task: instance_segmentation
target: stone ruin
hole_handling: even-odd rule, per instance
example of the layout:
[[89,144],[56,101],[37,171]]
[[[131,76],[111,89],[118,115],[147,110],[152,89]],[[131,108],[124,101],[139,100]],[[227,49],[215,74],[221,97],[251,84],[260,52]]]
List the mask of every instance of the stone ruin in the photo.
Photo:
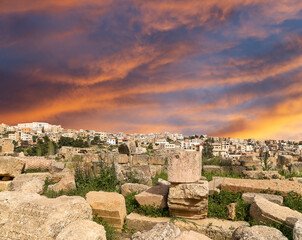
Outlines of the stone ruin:
[[208,194],[209,190],[207,181],[200,181],[202,164],[201,156],[200,152],[192,151],[179,151],[169,157],[168,162],[168,179],[171,184],[168,197],[168,204],[170,215],[180,217],[192,219],[199,219],[206,218],[207,214],[208,200]]

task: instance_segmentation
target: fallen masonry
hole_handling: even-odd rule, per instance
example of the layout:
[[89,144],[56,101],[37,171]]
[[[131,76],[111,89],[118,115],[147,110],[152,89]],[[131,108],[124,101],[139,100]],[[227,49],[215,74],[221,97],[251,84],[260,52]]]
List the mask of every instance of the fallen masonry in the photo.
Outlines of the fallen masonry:
[[245,192],[249,192],[260,193],[264,191],[272,192],[273,193],[278,192],[284,195],[292,191],[298,193],[298,194],[302,194],[302,184],[301,184],[297,182],[285,180],[260,180],[244,179],[240,179],[226,178],[221,184],[221,190],[225,190],[234,193],[242,191]]
[[264,198],[260,196],[255,196],[254,201],[251,205],[250,209],[250,213],[254,221],[258,223],[265,223],[270,224],[276,222],[274,223],[284,224],[289,227],[293,229],[296,222],[300,219],[302,219],[302,213],[299,212],[291,209],[287,207],[281,206],[275,203],[271,202]]
[[92,211],[89,205],[84,198],[76,196],[72,197],[63,196],[55,199],[50,199],[40,195],[14,191],[11,192],[8,191],[0,193],[0,216],[1,222],[0,235],[0,239],[12,240],[31,239],[44,239],[49,240],[56,239],[57,235],[67,226],[71,223],[80,220],[92,220]]

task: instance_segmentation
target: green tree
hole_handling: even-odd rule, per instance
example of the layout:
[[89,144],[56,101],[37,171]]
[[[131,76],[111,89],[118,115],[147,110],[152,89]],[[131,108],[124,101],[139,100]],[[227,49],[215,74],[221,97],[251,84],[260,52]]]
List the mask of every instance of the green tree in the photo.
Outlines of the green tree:
[[49,141],[48,144],[48,155],[54,155],[55,153],[55,146],[53,142],[51,141]]
[[203,158],[207,158],[208,159],[214,157],[213,154],[213,148],[211,143],[209,139],[208,139],[204,142],[202,154]]
[[93,140],[91,142],[92,145],[96,145],[100,143],[100,137],[99,136],[95,136]]

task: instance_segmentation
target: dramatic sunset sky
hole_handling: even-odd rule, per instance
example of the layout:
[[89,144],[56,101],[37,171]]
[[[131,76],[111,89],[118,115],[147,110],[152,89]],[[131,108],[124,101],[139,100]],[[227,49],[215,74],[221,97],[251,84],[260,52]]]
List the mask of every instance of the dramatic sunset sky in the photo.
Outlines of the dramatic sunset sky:
[[207,133],[211,135],[249,138],[302,139],[302,0],[294,0],[117,0],[0,0],[0,122],[13,125],[21,122],[44,121],[61,125],[66,128],[91,129],[113,132],[158,132],[167,131],[188,134]]

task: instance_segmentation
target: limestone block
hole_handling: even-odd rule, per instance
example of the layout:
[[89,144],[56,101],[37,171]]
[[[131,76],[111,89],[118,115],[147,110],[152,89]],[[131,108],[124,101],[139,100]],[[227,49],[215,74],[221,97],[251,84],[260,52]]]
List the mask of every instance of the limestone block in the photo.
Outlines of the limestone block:
[[250,179],[283,179],[284,177],[279,174],[278,171],[267,171],[257,170],[255,171],[243,171],[243,178]]
[[237,203],[232,203],[226,206],[228,213],[228,219],[233,220],[235,219],[236,215],[236,207]]
[[289,168],[292,174],[293,173],[301,173],[302,171],[302,162],[296,162],[292,163],[289,167]]
[[148,160],[148,164],[151,165],[162,165],[162,166],[166,164],[166,159],[164,157],[160,156],[150,156]]
[[158,224],[154,226],[151,230],[142,232],[135,233],[132,237],[132,240],[164,240],[162,239],[169,240],[175,240],[175,238],[181,234],[181,233],[180,229],[171,223],[158,223]]
[[58,172],[62,171],[65,167],[66,164],[63,162],[52,161],[50,165],[50,167],[49,172],[51,173]]
[[54,240],[57,236],[66,226],[75,221],[80,220],[92,220],[92,211],[89,205],[84,198],[76,196],[71,197],[63,196],[53,199],[48,198],[37,194],[15,191],[8,191],[6,192],[0,192],[0,218],[1,222],[0,235],[0,239],[12,240],[21,239],[41,239]]
[[177,220],[173,223],[178,227],[179,227],[181,231],[194,231],[205,235],[211,239],[216,240],[230,240],[232,235],[235,230],[236,229],[241,226],[249,226],[249,223],[242,221],[235,221],[227,220],[212,218],[205,218],[207,219],[195,220],[191,220],[187,222],[181,221],[182,220]]
[[116,159],[117,163],[122,164],[127,164],[129,161],[129,156],[126,154],[120,154],[116,156]]
[[167,198],[168,196],[169,188],[168,186],[164,186],[156,185],[158,186],[154,186],[143,192],[137,195],[135,195],[135,199],[137,200],[140,205],[153,205],[157,207],[167,208]]
[[22,193],[23,192],[32,193],[42,194],[44,189],[45,182],[42,180],[37,178],[33,178],[33,179],[29,181],[24,183],[21,188]]
[[273,192],[279,192],[283,195],[285,195],[290,192],[293,191],[297,193],[302,194],[302,184],[298,183],[298,182],[282,180],[262,180],[244,179],[240,179],[226,178],[221,185],[221,190],[224,190],[229,191],[235,193],[241,191],[246,192],[250,192],[259,193],[266,190],[269,190]]
[[55,192],[66,191],[66,192],[72,189],[76,189],[75,178],[73,175],[69,174],[69,175],[64,176],[59,182],[54,184],[51,189],[55,191]]
[[301,219],[297,221],[294,226],[293,233],[293,239],[296,240],[302,240],[302,219]]
[[17,158],[2,156],[0,156],[0,176],[4,176],[15,177],[21,174],[23,170],[25,165],[24,161],[21,160]]
[[79,220],[70,224],[62,230],[60,234],[57,236],[56,240],[106,240],[106,232],[103,226],[89,220]]
[[32,169],[36,169],[49,170],[50,168],[50,166],[53,161],[54,160],[48,160],[44,158],[38,157],[34,158],[25,158],[21,159],[25,162],[25,170]]
[[168,181],[172,183],[188,183],[195,182],[199,180],[200,180],[201,174],[202,165],[201,164],[201,157],[200,152],[194,151],[179,151],[177,152],[169,155],[168,162]]
[[168,203],[170,215],[192,219],[199,219],[207,217],[208,197],[209,190],[207,181],[201,181],[196,183],[178,184],[171,184],[168,197]]
[[162,223],[171,221],[170,220],[170,218],[158,217],[152,217],[140,215],[136,213],[132,213],[126,216],[126,223],[129,229],[134,229],[137,231],[145,231],[150,230],[158,223]]
[[27,184],[27,183],[32,181],[33,179],[37,179],[43,182],[48,178],[49,179],[51,175],[47,172],[43,173],[45,172],[41,173],[31,173],[23,174],[19,175],[13,179],[12,184],[12,190],[15,191],[21,191],[23,186],[23,185]]
[[125,195],[136,192],[137,193],[145,191],[151,187],[148,186],[143,184],[133,183],[126,183],[121,186],[121,192],[123,196],[127,196]]
[[139,155],[134,155],[132,158],[132,164],[135,165],[148,165],[148,162],[149,156],[144,154],[137,154]]
[[293,159],[294,161],[293,156],[289,155],[279,155],[277,161],[277,167],[281,168],[281,167],[285,166],[289,166],[293,161]]
[[125,199],[123,195],[113,192],[105,192],[101,191],[97,192],[95,191],[91,191],[86,194],[86,199],[87,201],[90,205],[92,209],[93,213],[101,217],[111,225],[117,229],[117,230],[121,231],[122,228],[124,223],[124,219],[126,216],[126,210]]
[[268,200],[269,201],[273,202],[279,205],[282,205],[283,203],[283,197],[278,195],[269,194],[257,193],[245,193],[242,195],[242,199],[246,202],[250,204],[252,204],[254,200],[255,196],[260,196]]
[[163,170],[163,166],[159,165],[149,165],[150,169],[151,177],[153,178],[157,175],[155,174],[160,174]]
[[159,178],[158,179],[158,185],[170,186],[171,184],[171,183],[163,179]]
[[11,191],[12,189],[12,181],[0,181],[0,191]]
[[234,232],[232,236],[232,240],[256,240],[254,239],[261,240],[287,240],[287,239],[282,233],[282,232],[277,229],[272,227],[256,225],[257,226],[249,227],[245,226],[237,228]]
[[281,206],[275,203],[271,202],[264,198],[259,196],[254,197],[254,201],[251,205],[250,209],[250,213],[252,217],[256,222],[261,223],[272,223],[274,222],[287,225],[288,227],[293,228],[297,220],[302,218],[302,213],[299,212],[291,209],[287,207]]
[[209,194],[211,195],[215,193],[216,192],[220,192],[221,184],[224,180],[226,178],[222,177],[213,177],[212,181],[211,181],[207,184],[209,184]]
[[181,233],[175,240],[194,240],[192,239],[197,240],[212,240],[203,234],[199,233],[198,233],[194,231],[185,231]]

